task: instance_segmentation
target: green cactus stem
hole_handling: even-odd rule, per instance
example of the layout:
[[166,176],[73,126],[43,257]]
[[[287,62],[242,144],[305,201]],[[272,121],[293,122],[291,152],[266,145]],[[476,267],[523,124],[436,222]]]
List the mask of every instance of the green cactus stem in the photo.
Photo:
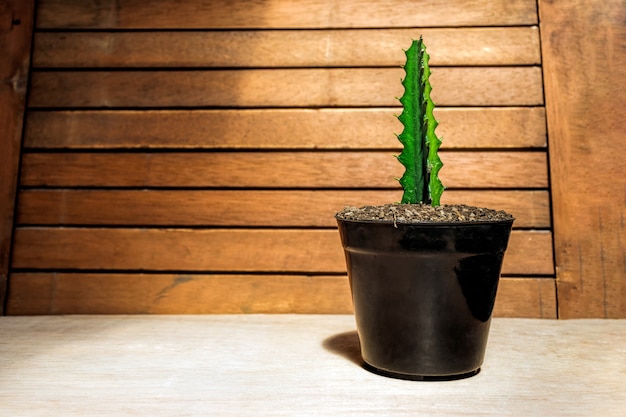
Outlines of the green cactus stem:
[[443,165],[438,155],[438,150],[442,141],[434,134],[438,123],[433,115],[434,104],[430,97],[431,87],[429,80],[430,70],[428,63],[429,57],[422,39],[413,41],[410,48],[405,51],[406,61],[404,68],[406,75],[402,83],[405,90],[403,96],[399,99],[403,107],[403,111],[398,117],[404,128],[398,139],[403,145],[403,150],[397,158],[406,169],[399,181],[404,191],[401,203],[406,204],[414,204],[421,203],[436,206],[440,205],[440,198],[445,188],[438,177],[438,172]]

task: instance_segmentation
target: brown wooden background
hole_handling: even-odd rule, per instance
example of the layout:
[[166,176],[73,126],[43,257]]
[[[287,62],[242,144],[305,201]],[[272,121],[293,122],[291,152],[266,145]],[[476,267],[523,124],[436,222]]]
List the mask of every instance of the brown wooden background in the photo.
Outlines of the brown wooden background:
[[[397,202],[401,194],[395,179],[403,173],[392,155],[399,152],[397,115],[403,53],[413,39],[423,35],[431,54],[433,97],[438,105],[439,135],[444,137],[441,177],[448,189],[441,201],[489,206],[513,212],[516,218],[495,310],[498,316],[543,317],[626,316],[623,235],[624,182],[617,114],[624,109],[619,97],[606,99],[604,90],[587,91],[595,70],[606,70],[596,84],[607,89],[625,79],[611,68],[623,62],[624,8],[618,1],[561,4],[525,0],[437,1],[293,0],[87,1],[39,0],[32,33],[33,9],[29,3],[12,0],[2,14],[21,21],[2,34],[3,47],[13,59],[2,67],[3,80],[18,80],[24,87],[32,48],[29,91],[4,81],[0,108],[8,110],[1,141],[10,145],[3,157],[2,208],[2,290],[6,314],[124,313],[349,313],[351,306],[343,256],[333,216],[342,206]],[[588,175],[608,180],[607,167],[617,180],[596,190]],[[606,121],[592,141],[588,134],[598,117]],[[572,69],[593,52],[596,66]],[[593,31],[581,45],[580,30]],[[584,105],[590,101],[604,103],[600,109]],[[617,196],[617,204],[599,210]]]

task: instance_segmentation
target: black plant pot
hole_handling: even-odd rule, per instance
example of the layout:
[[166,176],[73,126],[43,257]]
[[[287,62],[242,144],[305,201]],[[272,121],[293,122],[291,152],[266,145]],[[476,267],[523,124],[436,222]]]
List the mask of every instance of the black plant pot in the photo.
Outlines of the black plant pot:
[[513,221],[416,224],[356,221],[337,219],[346,258],[362,355],[366,368],[383,375],[399,378],[421,380],[442,380],[463,378],[477,374],[483,361],[504,252],[507,246]]

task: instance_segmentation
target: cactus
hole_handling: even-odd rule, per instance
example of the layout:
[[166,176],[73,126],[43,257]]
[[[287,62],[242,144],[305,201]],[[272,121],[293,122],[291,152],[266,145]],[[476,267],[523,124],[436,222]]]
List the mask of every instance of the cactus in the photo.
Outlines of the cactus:
[[403,107],[403,111],[398,117],[404,128],[398,139],[403,145],[403,151],[396,157],[405,168],[405,172],[399,181],[404,191],[401,203],[406,204],[415,204],[420,203],[438,206],[444,187],[438,177],[438,173],[443,164],[438,155],[438,151],[441,141],[435,134],[435,129],[438,123],[433,115],[434,104],[430,97],[431,87],[429,80],[430,72],[428,61],[429,57],[422,39],[412,41],[411,47],[405,51],[406,61],[404,68],[406,75],[402,83],[405,90],[403,96],[399,99]]

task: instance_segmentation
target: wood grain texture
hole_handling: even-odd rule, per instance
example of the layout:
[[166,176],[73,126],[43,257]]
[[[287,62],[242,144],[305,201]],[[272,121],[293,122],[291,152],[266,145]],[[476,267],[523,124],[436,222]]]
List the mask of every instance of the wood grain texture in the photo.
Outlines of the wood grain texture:
[[[13,266],[18,269],[65,270],[81,269],[92,270],[207,271],[306,273],[345,273],[345,261],[337,230],[315,229],[151,229],[129,228],[62,228],[27,227],[16,229],[13,256]],[[554,275],[554,266],[552,256],[552,234],[548,231],[513,231],[504,261],[502,274],[533,275]]]
[[[443,200],[505,209],[518,217],[504,266],[503,294],[496,308],[503,316],[556,317],[547,162],[546,126],[536,1],[532,0],[420,1],[319,0],[155,1],[148,4],[137,0],[39,0],[25,138],[15,242],[11,307],[14,311],[178,313],[209,312],[351,312],[343,255],[332,215],[343,206],[396,202],[402,166],[391,156],[401,147],[392,133],[402,130],[398,122],[402,53],[410,39],[423,35],[431,50],[439,135],[444,137],[442,181],[449,189]],[[294,209],[305,202],[310,208],[304,215]]]
[[462,66],[533,65],[540,64],[539,32],[536,26],[530,27],[429,29],[329,30],[267,30],[180,32],[41,32],[35,34],[33,58],[33,66],[37,68],[76,68],[219,67],[324,67],[399,66],[404,63],[401,51],[407,48],[411,40],[422,36],[432,54],[430,64],[436,66]]
[[[191,149],[382,149],[397,148],[399,144],[393,133],[401,131],[401,125],[395,116],[401,112],[401,108],[343,109],[198,110],[128,111],[123,110],[83,111],[29,111],[24,142],[25,148],[70,149],[162,148]],[[440,123],[437,132],[445,141],[443,146],[447,149],[462,148],[541,148],[546,146],[545,112],[543,107],[494,107],[490,108],[437,108],[435,114]]]
[[[298,190],[281,191],[247,190],[162,191],[148,190],[27,190],[20,193],[17,223],[21,225],[90,225],[213,226],[335,227],[334,214],[345,206],[379,205],[399,201],[402,191],[398,189],[394,191]],[[532,228],[550,228],[549,196],[547,191],[453,191],[444,192],[443,203],[476,205],[506,211],[516,216],[515,227]]]
[[[319,68],[313,69],[195,70],[165,71],[33,71],[28,106],[35,108],[124,108],[133,107],[150,108],[173,107],[288,107],[398,106],[397,97],[402,96],[402,68]],[[435,87],[432,96],[439,106],[496,106],[511,105],[530,106],[543,104],[541,67],[446,67],[433,69],[431,82]]]
[[235,313],[290,314],[351,314],[353,310],[347,276],[250,275],[144,274],[93,274],[17,273],[12,276],[11,296],[7,312],[11,315],[38,314],[231,314]]
[[499,317],[519,317],[557,319],[557,301],[556,284],[555,279],[543,277],[534,279],[525,277],[523,278],[501,278],[499,283],[496,301],[493,315]]
[[0,413],[9,416],[40,416],[42,410],[51,415],[171,416],[175,415],[228,417],[233,416],[288,417],[385,415],[391,417],[458,417],[470,415],[479,417],[576,416],[621,416],[626,408],[626,366],[623,360],[626,341],[626,320],[549,320],[497,318],[492,321],[485,360],[479,375],[468,379],[433,383],[417,383],[380,377],[363,369],[354,319],[351,315],[238,315],[163,316],[89,316],[5,317],[0,323],[0,332],[6,337],[0,348],[0,360],[5,368],[0,375]]
[[548,122],[550,138],[550,161],[553,197],[555,237],[560,317],[568,318],[585,317],[626,317],[626,237],[624,224],[626,193],[626,172],[624,115],[626,100],[619,87],[626,85],[626,73],[622,70],[626,65],[626,4],[621,0],[564,2],[540,1]]
[[34,0],[7,0],[0,3],[0,167],[0,314],[2,314],[9,271],[10,250],[13,230],[15,196],[17,188],[23,121],[26,97],[26,88],[29,71],[31,40],[31,33],[33,25]]
[[[24,154],[22,186],[53,186],[124,187],[187,187],[336,188],[397,188],[396,178],[402,176],[402,167],[393,156],[393,152],[258,152],[219,152],[195,153],[110,153]],[[442,152],[441,157],[445,165],[439,174],[447,188],[546,188],[548,184],[547,169],[547,156],[545,152],[495,152]]]
[[338,2],[330,0],[269,0],[265,1],[191,0],[182,3],[160,0],[147,3],[134,0],[40,0],[37,24],[39,28],[131,29],[172,28],[198,29],[261,28],[340,28],[463,26],[504,26],[531,25],[537,23],[536,2],[529,0],[478,0],[470,2],[454,0],[443,3],[433,0],[422,0],[418,2],[407,0],[397,0],[381,3],[364,0],[355,0],[348,2]]
[[[331,314],[353,314],[353,308],[347,276],[251,275],[145,274],[44,273],[14,273],[12,277],[12,284],[7,310],[8,315],[59,314]],[[554,278],[501,278],[494,313],[498,317],[556,318],[556,292]]]

